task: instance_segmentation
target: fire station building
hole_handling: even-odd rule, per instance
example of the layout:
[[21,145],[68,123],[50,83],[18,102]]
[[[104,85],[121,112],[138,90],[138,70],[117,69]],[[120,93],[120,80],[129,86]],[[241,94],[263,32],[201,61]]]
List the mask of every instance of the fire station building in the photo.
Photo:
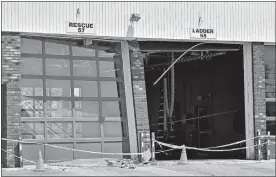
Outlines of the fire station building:
[[[156,140],[170,144],[202,148],[218,146],[244,140],[249,141],[229,147],[242,150],[219,152],[206,152],[187,149],[188,159],[258,159],[275,158],[275,144],[257,146],[256,135],[275,135],[275,118],[276,114],[275,103],[275,2],[2,2],[1,61],[1,108],[2,166],[7,167],[18,167],[29,163],[12,155],[16,155],[28,160],[36,160],[39,149],[46,163],[89,158],[130,158],[137,159],[137,155],[114,155],[102,153],[137,153],[151,147],[150,135],[154,131]],[[168,160],[179,159],[181,151],[175,150],[168,153],[160,153],[156,155],[156,160]],[[63,147],[101,153],[88,153],[57,148],[45,145],[45,143]],[[161,148],[156,143],[156,150],[165,150]],[[270,138],[271,142],[275,142],[275,138]],[[260,142],[266,142],[264,137]]]

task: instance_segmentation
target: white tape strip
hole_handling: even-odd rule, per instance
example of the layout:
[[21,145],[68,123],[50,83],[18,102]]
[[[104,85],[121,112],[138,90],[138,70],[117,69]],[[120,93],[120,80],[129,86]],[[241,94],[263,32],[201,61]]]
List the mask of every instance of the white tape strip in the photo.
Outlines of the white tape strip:
[[30,162],[36,164],[36,162],[29,160],[23,158],[15,155],[11,153],[6,151],[7,150],[1,149],[3,151],[16,157],[20,159],[21,160],[22,159],[24,161]]
[[[3,140],[17,142],[33,144],[37,144],[49,146],[67,150],[83,152],[96,154],[115,155],[144,155],[144,153],[112,153],[96,152],[83,150],[77,149],[68,148],[59,146],[57,146],[45,143],[31,142],[20,140],[15,140],[3,138],[1,139]],[[242,142],[250,140],[250,139],[247,140],[245,140],[229,144],[215,147],[204,148],[200,148],[190,147],[186,146],[187,149],[192,149],[202,151],[211,151],[216,152],[227,151],[231,151],[243,149],[249,148],[251,147],[246,147],[233,149],[217,150],[212,150],[208,148],[215,148],[224,147],[232,145],[241,143]],[[169,147],[173,149],[181,149],[183,148],[183,144],[182,146],[173,145],[157,141],[158,140],[154,140],[160,145],[163,145]],[[272,136],[258,136],[261,137],[274,137]],[[163,153],[161,152],[169,151],[167,150],[163,151],[159,151],[158,153]],[[275,142],[270,142],[271,144],[275,144]],[[253,147],[258,146],[256,145],[254,146],[250,146]],[[255,138],[251,138],[253,139],[257,138],[256,136]],[[262,144],[266,144],[268,143],[264,143]]]
[[158,151],[154,154],[157,154],[161,153],[175,150],[176,149],[167,149],[169,150]]
[[253,137],[255,138],[251,138],[249,139],[236,142],[224,145],[211,147],[205,148],[202,149],[213,149],[225,147],[239,144],[243,143],[247,141],[252,140],[258,137]]
[[[257,146],[259,146],[259,144],[256,145],[247,147],[237,148],[228,149],[218,150],[214,150],[206,148],[198,148],[186,146],[185,145],[186,149],[190,149],[202,151],[217,152],[229,151],[233,151],[238,150],[245,149]],[[177,149],[181,149],[184,147],[182,146],[173,145],[161,142],[155,140],[157,143],[171,148]],[[262,146],[264,144],[267,144],[267,142],[263,143],[262,142]],[[225,144],[224,146],[226,146]]]
[[[198,148],[190,147],[188,147],[186,146],[187,149],[191,149],[200,151],[215,152],[220,152],[233,151],[245,149],[255,147],[260,145],[253,145],[255,146],[251,146],[239,148],[228,149],[222,150],[207,149]],[[267,143],[262,143],[262,145],[265,144]]]
[[[211,147],[203,148],[201,149],[212,149],[225,147],[234,145],[238,144],[251,140],[258,138],[270,137],[269,138],[273,137],[274,136],[270,136],[264,135],[263,136],[259,136],[244,140],[228,144],[224,145]],[[181,148],[182,150],[182,146],[178,146],[165,143],[162,145],[176,149],[180,149]],[[157,142],[159,145],[160,147],[160,143],[161,144],[164,142],[160,142],[156,140],[154,141]],[[272,143],[271,141],[270,143]]]
[[[238,148],[229,149],[219,150],[210,149],[198,148],[186,146],[185,145],[186,149],[198,150],[199,151],[216,152],[220,152],[233,151],[244,149],[251,148],[256,146],[260,146],[259,145],[255,145],[253,146]],[[176,149],[181,149],[179,145]],[[164,145],[167,143],[161,143]],[[265,144],[267,143],[263,143],[261,144]],[[170,147],[172,146],[167,146]]]
[[169,147],[175,149],[182,149],[183,148],[183,144],[182,146],[173,145],[161,142],[160,142],[156,140],[154,141],[161,145]]
[[59,146],[57,146],[45,143],[30,142],[21,140],[15,140],[3,138],[1,139],[3,140],[17,142],[26,143],[33,144],[37,144],[49,146],[61,149],[64,149],[74,151],[84,152],[89,153],[98,154],[113,155],[142,155],[145,153],[112,153],[96,152],[83,150],[77,149],[68,148]]

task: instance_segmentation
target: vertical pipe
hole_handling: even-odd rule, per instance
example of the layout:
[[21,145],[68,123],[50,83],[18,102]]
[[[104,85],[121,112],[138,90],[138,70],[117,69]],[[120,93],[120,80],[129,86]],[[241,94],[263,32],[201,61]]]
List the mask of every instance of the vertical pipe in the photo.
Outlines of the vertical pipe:
[[167,109],[169,109],[168,106],[167,91],[167,78],[164,78],[163,93],[163,118],[164,116],[163,123],[163,128],[164,134],[167,130],[167,115],[169,110]]
[[260,134],[260,130],[257,130],[258,134],[258,139],[257,137],[258,141],[258,147],[257,145],[258,149],[257,147],[258,151],[258,155],[257,159],[260,160],[261,160],[261,143]]
[[[22,144],[23,143],[19,142],[19,152],[20,162],[19,167],[23,167],[23,159],[22,154],[23,156],[22,151]],[[22,139],[20,136],[19,140],[22,141]]]
[[155,132],[152,132],[152,141],[151,139],[152,145],[152,162],[156,162],[155,155]]
[[[170,107],[169,117],[170,121],[170,131],[172,128],[172,120],[173,122],[172,118],[174,110],[174,106],[175,94],[175,67],[173,66],[171,70],[171,92]],[[174,52],[172,52],[171,61],[174,62]]]
[[143,141],[144,133],[142,131],[141,136],[141,152],[145,151],[144,150],[144,142]]
[[[143,139],[144,133],[142,132],[141,131],[140,136],[141,149],[141,153],[145,152],[144,151],[144,144]],[[140,158],[140,162],[143,162],[143,155],[141,155]]]
[[267,136],[268,134],[267,141],[267,146],[266,144],[267,150],[267,160],[270,160],[270,131],[268,131],[268,132]]

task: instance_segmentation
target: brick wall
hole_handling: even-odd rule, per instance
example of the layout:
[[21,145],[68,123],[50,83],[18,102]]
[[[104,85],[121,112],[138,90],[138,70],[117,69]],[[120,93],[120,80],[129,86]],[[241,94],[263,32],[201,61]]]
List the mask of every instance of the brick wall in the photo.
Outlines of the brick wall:
[[[260,131],[261,135],[266,135],[266,112],[265,91],[265,73],[264,52],[264,44],[262,43],[252,43],[253,71],[253,88],[254,108],[255,128],[255,136],[259,135],[258,134],[258,130]],[[260,150],[261,150],[260,156],[259,157],[258,151],[258,147],[256,147],[256,149],[255,153],[256,159],[264,159],[265,157],[265,149],[263,145]],[[255,143],[257,144],[258,140],[256,139]],[[263,140],[260,142],[262,143],[265,141]]]
[[[21,137],[20,126],[21,119],[20,115],[21,105],[20,107],[21,99],[21,95],[19,83],[21,77],[20,74],[20,61],[21,57],[20,50],[20,35],[15,33],[2,33],[1,41],[2,45],[1,61],[2,77],[1,84],[5,84],[7,91],[6,96],[6,100],[1,100],[6,102],[7,107],[6,111],[6,115],[2,118],[6,119],[7,125],[6,134],[6,138],[11,139],[17,139],[17,140]],[[6,162],[4,163],[4,167],[17,167],[21,165],[19,159],[9,154],[5,154],[6,156]],[[6,147],[1,147],[14,155],[19,155],[18,143],[11,142],[7,142]]]
[[[144,134],[150,133],[149,125],[148,110],[146,94],[146,89],[145,78],[144,69],[143,56],[139,51],[139,46],[137,42],[135,41],[131,41],[127,43],[129,43],[130,53],[131,73],[133,88],[134,106],[136,122],[137,133],[138,135],[143,132],[146,133]],[[150,142],[149,142],[145,140],[144,143],[145,149],[149,148],[151,146]],[[140,139],[138,137],[138,144],[141,145]]]
[[[266,77],[265,80],[266,98],[271,99],[271,101],[267,100],[266,99],[266,104],[276,104],[276,101],[273,101],[273,98],[276,98],[276,79],[275,81],[276,73],[276,66],[275,68],[276,62],[276,45],[269,45],[265,46],[265,52],[264,56],[265,64],[265,73]],[[276,135],[276,128],[275,126],[276,120],[272,121],[268,121],[267,119],[266,123],[267,127],[266,128],[268,133],[269,131],[271,135]],[[276,158],[275,151],[276,149],[275,144],[271,144],[267,146],[268,150],[270,150],[270,154],[271,155],[267,154],[267,158],[270,159],[274,159]],[[272,112],[273,108],[266,108],[267,110],[266,116],[271,117],[273,116]],[[271,141],[275,143],[276,138],[271,138]]]

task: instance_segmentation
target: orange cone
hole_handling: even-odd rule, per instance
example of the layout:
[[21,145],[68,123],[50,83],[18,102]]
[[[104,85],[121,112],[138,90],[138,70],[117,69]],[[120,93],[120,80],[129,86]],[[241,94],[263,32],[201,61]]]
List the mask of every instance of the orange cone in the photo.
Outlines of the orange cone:
[[179,164],[186,164],[187,162],[187,157],[185,145],[183,145],[183,146],[180,159],[178,163]]
[[36,169],[33,170],[36,172],[43,172],[47,170],[44,168],[43,158],[42,155],[41,150],[39,150],[38,155],[38,159],[36,165]]

